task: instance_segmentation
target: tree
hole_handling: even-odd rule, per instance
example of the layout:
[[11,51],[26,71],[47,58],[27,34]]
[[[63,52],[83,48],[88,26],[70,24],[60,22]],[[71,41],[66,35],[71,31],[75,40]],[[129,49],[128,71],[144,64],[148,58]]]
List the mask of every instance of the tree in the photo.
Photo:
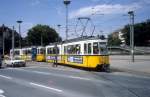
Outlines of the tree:
[[[147,20],[147,21],[135,24],[134,27],[134,44],[137,46],[150,46],[150,20]],[[131,44],[130,43],[130,27],[131,26],[127,25],[122,29],[123,34],[124,32],[123,38],[124,36],[127,45]]]
[[[12,29],[6,26],[3,27],[2,26],[0,28],[1,47],[2,47],[2,38],[3,38],[3,33],[4,33],[4,38],[5,38],[5,54],[9,54],[10,49],[12,48]],[[15,43],[14,43],[15,44],[15,47],[18,47],[19,46],[19,38],[20,37],[19,34],[16,31],[14,32],[14,36],[15,36]],[[2,48],[1,49],[2,49]],[[2,50],[1,50],[2,51]]]
[[35,26],[30,29],[29,30],[27,34],[26,40],[28,43],[28,45],[37,45],[35,46],[41,45],[41,41],[44,46],[49,44],[50,43],[56,42],[57,41],[61,41],[61,38],[58,34],[54,29],[49,27],[48,25],[43,25],[39,24]]
[[120,46],[121,42],[121,41],[118,36],[118,32],[114,32],[108,35],[108,45],[111,46]]

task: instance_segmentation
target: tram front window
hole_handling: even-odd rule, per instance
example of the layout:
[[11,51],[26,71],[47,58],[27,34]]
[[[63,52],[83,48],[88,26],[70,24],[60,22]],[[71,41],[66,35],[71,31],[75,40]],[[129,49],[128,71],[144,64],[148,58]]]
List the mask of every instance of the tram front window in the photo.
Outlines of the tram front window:
[[20,52],[19,51],[15,51],[14,54],[15,55],[20,55]]
[[99,54],[99,51],[98,42],[94,42],[93,45],[93,54]]
[[107,48],[106,43],[104,44],[99,43],[100,47],[99,45],[100,49],[100,54],[105,55],[103,54],[107,54],[108,50],[107,52]]
[[87,44],[84,44],[84,54],[87,54]]

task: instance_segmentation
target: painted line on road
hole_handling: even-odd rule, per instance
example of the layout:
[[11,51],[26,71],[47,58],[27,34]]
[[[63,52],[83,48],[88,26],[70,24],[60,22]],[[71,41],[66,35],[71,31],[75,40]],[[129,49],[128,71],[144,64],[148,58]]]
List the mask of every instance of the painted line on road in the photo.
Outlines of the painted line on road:
[[65,67],[61,68],[57,67],[59,68],[55,68],[49,65],[48,67],[46,66],[36,66],[24,67],[20,67],[24,69],[29,68],[29,69],[36,68],[45,68],[48,69],[46,68],[54,70],[67,71],[80,72],[84,72],[84,71],[77,69]]
[[79,77],[73,76],[69,76],[70,78],[77,79],[86,80],[90,80],[92,79],[86,78]]
[[7,97],[3,95],[4,92],[1,88],[0,91],[0,97]]
[[32,83],[29,84],[31,85],[43,88],[51,90],[58,92],[64,92],[62,90],[50,87],[43,85],[35,83],[30,82]]
[[56,76],[61,77],[65,77],[74,79],[87,80],[89,81],[90,80],[92,79],[86,78],[75,76],[66,76],[61,74],[57,74],[46,72],[37,71],[33,70],[32,71],[26,70],[22,68],[10,68],[8,69],[13,69],[23,71],[35,73],[39,74],[48,75]]
[[1,75],[0,76],[1,77],[11,80],[12,78],[12,77]]
[[31,71],[20,68],[16,68],[16,70],[22,70],[23,71],[36,73],[45,75],[49,75],[62,77],[66,77],[74,79],[87,80],[92,80],[88,78],[86,78],[75,76],[66,76],[61,74],[57,74],[45,72],[37,71],[33,70],[35,71]]
[[0,90],[0,94],[3,94],[4,92],[1,88]]

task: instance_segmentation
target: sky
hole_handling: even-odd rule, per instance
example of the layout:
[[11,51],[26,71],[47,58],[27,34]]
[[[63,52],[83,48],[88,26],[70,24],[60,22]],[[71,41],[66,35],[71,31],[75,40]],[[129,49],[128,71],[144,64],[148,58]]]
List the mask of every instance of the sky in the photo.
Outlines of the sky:
[[[124,27],[124,25],[129,24],[129,20],[128,11],[134,11],[135,13],[135,23],[137,23],[147,20],[145,19],[150,19],[150,0],[71,0],[71,4],[68,6],[69,10],[69,37],[73,38],[74,37],[80,36],[83,31],[85,36],[86,35],[91,35],[92,33],[95,35],[102,34],[107,35],[116,30],[120,29]],[[5,24],[5,25],[10,27],[15,26],[15,28],[18,32],[18,24],[15,22],[18,20],[22,20],[23,22],[21,25],[21,32],[22,36],[26,36],[28,30],[37,24],[41,24],[48,25],[51,27],[55,28],[59,33],[62,38],[65,39],[65,14],[66,8],[64,4],[63,5],[63,0],[0,0],[1,1],[0,6],[0,25]],[[85,19],[78,20],[79,17],[84,17],[89,18],[89,20]],[[59,23],[61,26],[59,29],[58,26]]]

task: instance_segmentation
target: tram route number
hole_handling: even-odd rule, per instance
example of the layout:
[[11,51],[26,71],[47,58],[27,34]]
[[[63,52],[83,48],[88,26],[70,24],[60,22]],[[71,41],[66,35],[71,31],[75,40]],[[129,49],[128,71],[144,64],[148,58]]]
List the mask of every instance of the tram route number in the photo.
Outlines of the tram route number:
[[83,57],[81,56],[68,56],[67,60],[69,61],[67,62],[70,62],[82,64],[83,62]]

